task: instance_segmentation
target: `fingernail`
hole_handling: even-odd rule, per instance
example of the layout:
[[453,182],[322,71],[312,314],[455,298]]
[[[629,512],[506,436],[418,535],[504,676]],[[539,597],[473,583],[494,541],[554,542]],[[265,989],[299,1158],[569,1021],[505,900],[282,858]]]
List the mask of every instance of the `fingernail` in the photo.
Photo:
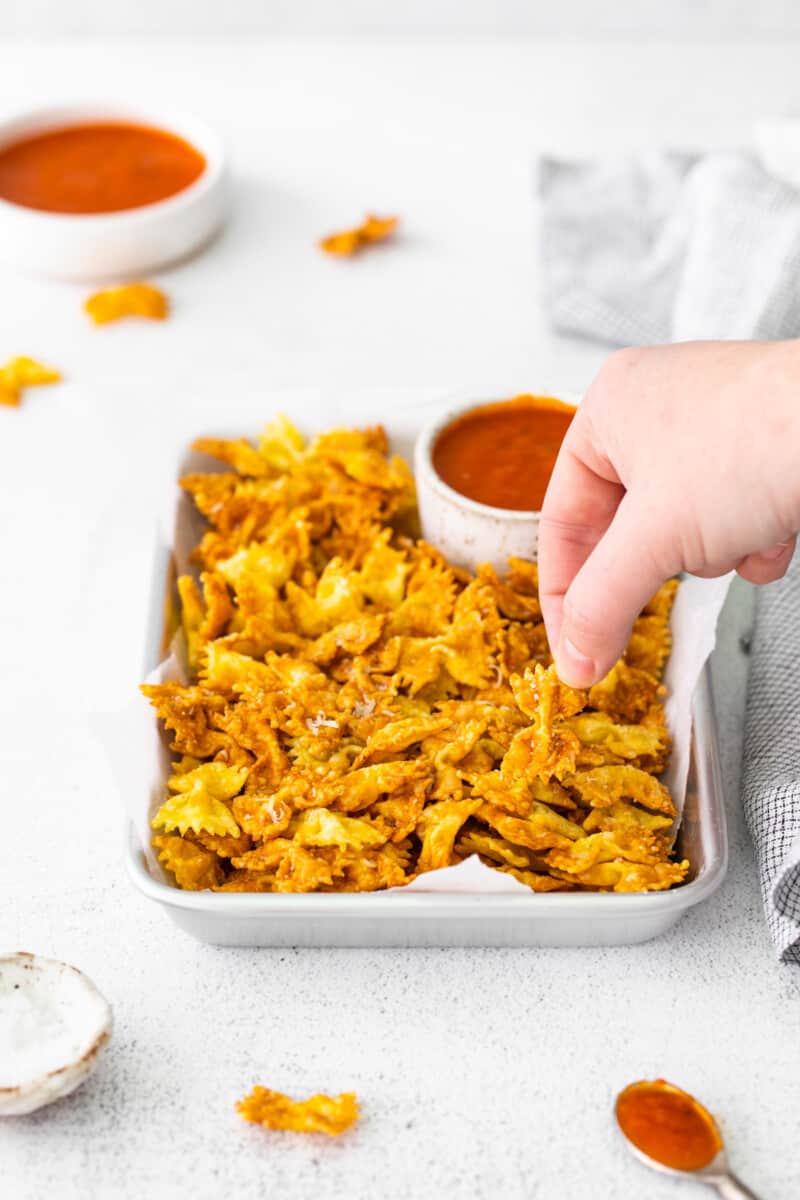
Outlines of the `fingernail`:
[[784,542],[775,545],[761,552],[759,556],[763,559],[769,561],[774,561],[784,556],[791,542]]
[[582,653],[568,638],[563,637],[559,646],[558,661],[559,675],[567,685],[578,687],[588,687],[594,682],[596,674],[596,666],[593,659]]

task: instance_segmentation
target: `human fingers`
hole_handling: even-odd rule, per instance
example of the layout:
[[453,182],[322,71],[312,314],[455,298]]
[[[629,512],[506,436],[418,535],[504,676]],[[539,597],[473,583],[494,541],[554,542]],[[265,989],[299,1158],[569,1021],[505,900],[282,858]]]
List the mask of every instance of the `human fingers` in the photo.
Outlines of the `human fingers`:
[[634,621],[647,601],[677,568],[663,544],[669,533],[650,526],[646,512],[626,496],[621,502],[611,523],[574,578],[564,597],[560,635],[555,651],[556,668],[560,677],[571,686],[588,687],[605,676],[624,651]]
[[613,478],[605,478],[589,465],[582,454],[582,436],[579,429],[574,437],[568,437],[557,460],[545,498],[539,525],[538,549],[540,600],[550,645],[557,646],[560,639],[564,598],[576,576],[609,526],[624,494],[621,484]]
[[737,573],[744,579],[754,584],[764,584],[773,582],[783,577],[791,561],[795,548],[796,538],[792,537],[787,540],[777,544],[765,550],[748,555],[736,567]]

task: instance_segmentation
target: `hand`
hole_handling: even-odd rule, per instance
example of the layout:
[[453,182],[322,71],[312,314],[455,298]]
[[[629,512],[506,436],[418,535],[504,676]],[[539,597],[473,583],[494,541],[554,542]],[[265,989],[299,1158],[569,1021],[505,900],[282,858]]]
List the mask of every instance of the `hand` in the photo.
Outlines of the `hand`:
[[589,389],[567,433],[544,501],[539,536],[540,594],[544,616],[559,675],[572,686],[588,686],[605,675],[624,650],[635,617],[661,583],[683,570],[709,578],[734,570],[754,584],[780,579],[790,563],[800,522],[800,342],[781,343],[703,342],[619,351],[608,360]]

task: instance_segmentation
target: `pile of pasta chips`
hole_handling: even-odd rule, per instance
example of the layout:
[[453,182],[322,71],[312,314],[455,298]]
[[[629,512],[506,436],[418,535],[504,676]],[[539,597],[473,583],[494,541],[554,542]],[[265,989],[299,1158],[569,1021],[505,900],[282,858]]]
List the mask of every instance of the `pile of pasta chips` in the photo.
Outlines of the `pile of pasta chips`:
[[421,874],[474,856],[539,892],[582,889],[623,892],[666,889],[684,880],[689,863],[673,861],[670,850],[675,807],[660,779],[669,755],[661,679],[670,646],[669,615],[677,583],[665,584],[638,618],[624,656],[602,682],[586,692],[567,688],[555,675],[539,607],[536,565],[512,558],[504,579],[484,565],[472,576],[456,568],[418,537],[413,477],[403,460],[389,457],[383,429],[333,430],[306,441],[284,417],[266,427],[260,441],[201,439],[193,448],[221,460],[224,471],[189,475],[181,481],[209,525],[194,554],[198,574],[178,580],[190,680],[143,687],[170,737],[175,760],[164,801],[153,820],[159,857],[180,888],[229,892],[368,891],[407,884]]

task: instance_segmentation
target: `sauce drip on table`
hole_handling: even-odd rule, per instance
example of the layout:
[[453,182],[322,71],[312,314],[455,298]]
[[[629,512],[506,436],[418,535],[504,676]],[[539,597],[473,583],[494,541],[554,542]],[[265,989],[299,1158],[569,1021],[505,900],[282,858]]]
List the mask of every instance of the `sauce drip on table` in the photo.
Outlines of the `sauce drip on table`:
[[619,1126],[628,1139],[641,1151],[663,1165],[677,1170],[692,1171],[707,1166],[722,1148],[722,1140],[713,1118],[693,1097],[663,1080],[635,1082],[620,1093],[616,1103],[616,1115]]
[[473,500],[502,509],[524,511],[539,511],[560,446],[575,412],[573,407],[553,398],[522,395],[511,400],[480,406],[459,417],[442,431],[434,445],[432,455],[434,468],[442,480],[455,490]]
[[187,141],[167,131],[137,124],[106,122],[68,126],[27,137],[0,148],[0,198],[28,208],[58,213],[85,214],[109,213],[142,207],[165,199],[185,189],[201,175],[206,165],[204,156]]

